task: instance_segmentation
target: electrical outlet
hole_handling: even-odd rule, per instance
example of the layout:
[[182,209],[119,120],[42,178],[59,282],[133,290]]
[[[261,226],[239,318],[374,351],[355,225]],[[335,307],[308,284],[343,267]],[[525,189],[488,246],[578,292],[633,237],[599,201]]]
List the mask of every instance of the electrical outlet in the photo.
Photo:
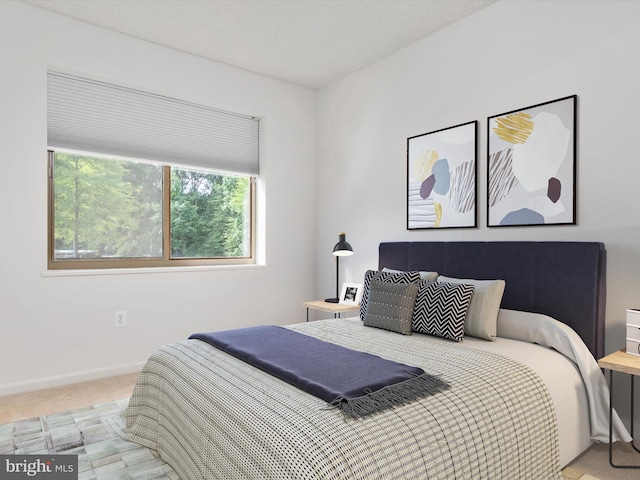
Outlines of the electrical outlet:
[[114,320],[114,327],[123,327],[127,326],[127,311],[123,310],[118,310],[120,311],[115,311]]

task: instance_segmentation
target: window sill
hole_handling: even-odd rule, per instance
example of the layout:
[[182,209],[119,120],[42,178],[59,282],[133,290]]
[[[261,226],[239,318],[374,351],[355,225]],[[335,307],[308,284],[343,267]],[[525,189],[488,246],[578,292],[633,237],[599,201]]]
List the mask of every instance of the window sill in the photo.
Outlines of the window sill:
[[122,268],[96,269],[80,269],[58,270],[46,270],[42,272],[42,277],[90,276],[109,275],[151,274],[195,272],[210,271],[236,270],[257,269],[264,268],[266,264],[243,264],[241,265],[217,265],[195,266],[163,267]]

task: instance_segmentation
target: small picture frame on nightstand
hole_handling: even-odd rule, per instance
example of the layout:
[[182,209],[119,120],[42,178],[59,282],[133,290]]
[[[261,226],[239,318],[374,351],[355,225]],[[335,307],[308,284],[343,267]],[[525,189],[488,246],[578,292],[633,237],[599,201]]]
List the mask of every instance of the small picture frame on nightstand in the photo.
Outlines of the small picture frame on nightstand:
[[352,305],[357,305],[361,302],[363,288],[362,284],[349,283],[345,283],[344,282],[339,300],[339,304]]
[[640,356],[640,309],[626,309],[626,353],[638,356]]

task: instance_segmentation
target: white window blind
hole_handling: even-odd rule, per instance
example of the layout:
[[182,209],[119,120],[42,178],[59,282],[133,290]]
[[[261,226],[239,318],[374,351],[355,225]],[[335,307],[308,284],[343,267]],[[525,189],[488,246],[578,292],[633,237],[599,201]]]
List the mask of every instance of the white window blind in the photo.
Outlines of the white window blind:
[[89,79],[55,72],[48,72],[48,147],[100,153],[165,162],[170,164],[191,167],[200,167],[229,172],[259,175],[259,120],[253,117],[228,112],[175,99]]

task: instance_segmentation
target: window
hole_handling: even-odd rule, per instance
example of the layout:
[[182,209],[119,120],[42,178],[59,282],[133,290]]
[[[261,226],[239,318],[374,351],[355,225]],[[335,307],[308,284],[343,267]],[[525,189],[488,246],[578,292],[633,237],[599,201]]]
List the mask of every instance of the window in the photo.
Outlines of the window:
[[170,210],[170,242],[171,258],[242,258],[249,257],[251,253],[251,199],[252,181],[251,177],[226,175],[210,172],[173,168],[170,173],[171,177]]
[[50,269],[97,268],[244,263],[252,262],[253,240],[253,192],[255,177],[184,168],[66,151],[50,151]]
[[258,171],[258,119],[70,75],[48,72],[49,213],[49,269],[62,269],[142,267],[255,263],[255,193]]

